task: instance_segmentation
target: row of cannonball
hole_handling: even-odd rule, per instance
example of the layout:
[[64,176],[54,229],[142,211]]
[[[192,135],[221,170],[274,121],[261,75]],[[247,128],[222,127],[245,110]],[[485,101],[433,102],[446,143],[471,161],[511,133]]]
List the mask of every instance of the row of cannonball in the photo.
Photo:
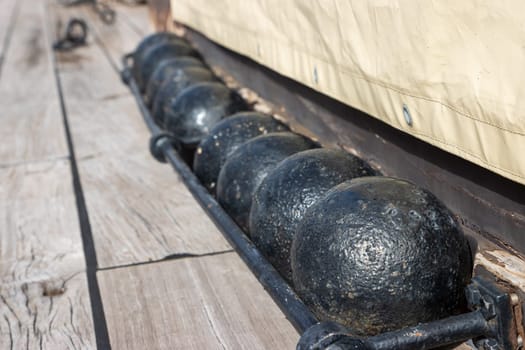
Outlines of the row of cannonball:
[[361,159],[340,150],[322,148],[314,142],[290,131],[287,126],[267,115],[249,110],[247,105],[237,93],[227,88],[208,68],[194,49],[183,39],[167,33],[159,33],[146,38],[135,51],[133,73],[156,122],[176,137],[186,150],[194,152],[193,168],[196,175],[305,302],[321,320],[332,320],[350,327],[357,334],[373,334],[438,319],[461,311],[465,286],[471,278],[472,260],[469,244],[451,213],[433,194],[406,181],[382,176]]

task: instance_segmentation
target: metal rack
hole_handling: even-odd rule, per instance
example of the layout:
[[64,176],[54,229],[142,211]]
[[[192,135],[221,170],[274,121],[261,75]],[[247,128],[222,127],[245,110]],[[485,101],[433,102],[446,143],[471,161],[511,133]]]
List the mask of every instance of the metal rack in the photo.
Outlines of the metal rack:
[[302,335],[297,348],[301,350],[326,349],[382,350],[391,349],[429,349],[462,342],[471,339],[477,339],[477,345],[482,349],[521,349],[523,341],[517,329],[514,307],[516,305],[514,296],[499,287],[488,278],[475,277],[465,291],[471,312],[420,325],[365,338],[356,337],[351,330],[332,322],[319,322],[313,314],[292,289],[206,189],[177,152],[181,147],[173,136],[156,125],[145,103],[131,72],[132,53],[123,57],[122,81],[129,87],[135,98],[144,120],[151,133],[150,152],[159,161],[169,163],[179,175],[192,194],[254,274],[296,329]]

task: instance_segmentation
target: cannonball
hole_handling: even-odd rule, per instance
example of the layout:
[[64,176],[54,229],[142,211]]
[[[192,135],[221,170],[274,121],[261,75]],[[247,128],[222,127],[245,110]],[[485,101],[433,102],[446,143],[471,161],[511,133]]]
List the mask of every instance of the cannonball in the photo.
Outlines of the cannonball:
[[175,42],[184,45],[189,45],[189,43],[184,39],[171,32],[159,32],[148,35],[144,38],[139,44],[133,53],[134,56],[139,57],[142,55],[145,50],[154,45],[163,42]]
[[229,156],[242,144],[250,139],[263,134],[289,130],[286,126],[268,115],[258,112],[240,112],[218,123],[201,142],[196,151],[193,168],[194,172],[204,185],[213,193],[215,189],[219,172]]
[[287,158],[268,174],[255,192],[252,203],[249,222],[249,229],[252,240],[259,249],[288,282],[292,282],[292,274],[290,262],[290,249],[297,226],[307,209],[312,205],[331,188],[345,181],[358,177],[375,175],[375,171],[366,163],[359,158],[341,150],[327,149],[313,149],[297,153]]
[[153,72],[160,62],[168,58],[187,56],[198,56],[198,54],[192,47],[173,42],[160,42],[150,47],[143,52],[142,59],[137,64],[137,71],[136,82],[141,92],[145,92],[146,86]]
[[335,187],[308,209],[298,226],[291,250],[291,260],[295,289],[305,302],[321,320],[328,320],[342,323],[359,334],[370,335],[440,319],[454,314],[464,304],[464,289],[471,277],[473,262],[468,242],[451,213],[433,194],[406,181],[387,177],[362,177],[345,182]]
[[292,154],[316,147],[313,142],[299,135],[289,132],[281,132],[258,136],[242,144],[228,159],[220,171],[217,183],[217,200],[225,210],[237,223],[248,234],[248,221],[253,195],[257,187],[270,171],[281,161]]
[[159,32],[150,35],[144,38],[139,44],[133,53],[133,59],[132,74],[137,82],[139,78],[139,67],[144,58],[144,53],[152,47],[160,43],[167,43],[171,42],[176,43],[180,45],[190,46],[188,42],[182,38],[175,35],[175,34],[167,32]]
[[192,67],[184,69],[177,70],[164,81],[159,88],[152,105],[152,115],[154,119],[159,126],[164,127],[165,111],[170,109],[172,105],[183,90],[191,85],[202,82],[217,81],[217,79],[210,70],[202,67]]
[[187,148],[195,148],[198,144],[220,120],[239,111],[244,110],[248,108],[243,99],[234,91],[227,88],[224,84],[217,82],[201,82],[188,87],[181,92],[169,109],[164,111],[165,122],[164,122],[166,129],[170,132]]
[[151,107],[158,90],[163,82],[170,78],[171,75],[175,75],[179,72],[190,67],[196,67],[205,68],[205,64],[200,60],[194,57],[186,56],[179,57],[171,57],[160,62],[154,70],[148,82],[147,81],[144,97],[147,106]]

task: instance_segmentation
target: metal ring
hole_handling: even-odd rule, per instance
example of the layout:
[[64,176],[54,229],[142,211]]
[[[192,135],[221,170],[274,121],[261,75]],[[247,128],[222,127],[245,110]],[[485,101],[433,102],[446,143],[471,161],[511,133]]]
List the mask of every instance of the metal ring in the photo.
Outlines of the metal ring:
[[179,152],[181,148],[177,139],[171,134],[167,132],[162,132],[152,136],[150,139],[149,146],[150,152],[153,157],[160,162],[166,163],[165,154],[164,156],[163,148],[166,143],[168,143]]
[[53,49],[63,51],[71,50],[79,46],[85,45],[87,37],[88,31],[87,25],[85,21],[81,19],[77,18],[71,18],[66,27],[66,31],[64,37],[53,44]]

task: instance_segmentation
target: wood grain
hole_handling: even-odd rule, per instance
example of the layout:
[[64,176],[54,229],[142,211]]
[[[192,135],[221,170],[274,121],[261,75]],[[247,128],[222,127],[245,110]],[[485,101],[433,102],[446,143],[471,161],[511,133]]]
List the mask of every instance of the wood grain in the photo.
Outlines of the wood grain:
[[109,329],[112,347],[118,349],[294,349],[299,336],[270,297],[235,253],[226,253],[221,255],[197,258],[189,258],[99,272],[98,276]]
[[[134,98],[128,95],[118,95],[106,99],[90,100],[83,100],[77,97],[74,89],[66,91],[66,102],[71,129],[74,136],[74,143],[77,159],[81,162],[86,158],[96,157],[103,154],[111,154],[124,156],[148,149],[149,133],[136,106]],[[87,82],[84,80],[66,77],[63,81],[66,88],[75,80],[78,87]],[[114,73],[110,77],[115,78]]]
[[[135,102],[127,87],[122,83],[105,50],[100,44],[95,32],[91,29],[99,25],[108,27],[94,14],[91,7],[77,6],[68,9],[52,5],[51,10],[53,17],[51,27],[61,27],[60,23],[66,22],[68,18],[74,15],[79,18],[85,19],[90,27],[90,34],[87,45],[70,52],[57,53],[57,63],[67,111],[73,138],[76,156],[80,159],[91,157],[104,153],[130,153],[147,148],[149,132],[143,122]],[[54,36],[59,35],[61,29],[56,29]],[[118,12],[116,25],[120,22]]]
[[232,249],[208,217],[196,202],[184,185],[167,165],[158,163],[144,149],[125,156],[104,155],[80,161],[79,166],[95,242],[99,266],[104,267],[162,259],[173,254],[203,254]]
[[18,9],[17,5],[21,4],[16,0],[0,0],[0,60],[0,77],[2,72],[2,61],[8,47],[10,36],[10,31],[12,27],[16,21],[18,16]]
[[142,38],[149,34],[153,33],[155,31],[155,27],[149,16],[147,15],[149,6],[149,1],[147,5],[129,6],[125,6],[121,5],[118,8],[119,13],[125,23]]
[[[59,275],[65,266],[67,274],[84,270],[84,263],[67,150],[64,141],[64,133],[60,112],[51,115],[45,113],[47,105],[58,106],[59,101],[50,58],[50,46],[46,46],[43,3],[21,2],[20,16],[25,20],[18,21],[13,34],[13,46],[9,53],[6,67],[10,67],[0,85],[7,90],[0,98],[10,101],[3,110],[23,112],[13,116],[20,118],[15,125],[9,123],[15,121],[11,112],[2,121],[8,124],[0,129],[8,135],[3,138],[2,152],[11,151],[15,154],[21,149],[17,145],[46,148],[43,143],[51,144],[56,140],[60,140],[62,150],[50,161],[47,153],[32,152],[32,160],[22,159],[9,163],[9,157],[0,157],[3,162],[0,166],[0,204],[2,215],[0,219],[0,274],[3,284],[26,282],[31,280],[44,278],[42,274],[54,278]],[[31,92],[30,85],[35,88],[36,95],[27,99],[27,92]],[[33,58],[19,57],[32,49]],[[35,81],[26,81],[25,71]],[[42,74],[37,78],[36,73]]]
[[96,349],[93,331],[90,306],[85,273],[80,272],[75,274],[54,280],[33,281],[17,285],[0,285],[0,349]]
[[4,58],[2,74],[0,81],[0,99],[2,127],[0,131],[0,138],[2,142],[0,149],[0,165],[15,164],[22,162],[64,157],[68,155],[62,123],[58,97],[52,68],[50,52],[50,42],[46,34],[42,2],[23,1],[19,4],[21,20],[17,21],[13,31],[9,50]]
[[94,38],[91,35],[86,46],[78,47],[74,51],[66,52],[59,52],[56,54],[59,73],[63,86],[63,90],[66,95],[65,99],[68,103],[67,107],[80,102],[88,101],[92,104],[96,104],[102,101],[109,101],[124,96],[130,96],[129,91],[125,85],[121,82],[119,76],[114,68],[99,45],[97,45]]
[[[63,86],[63,91],[69,93],[65,100],[67,101],[73,99],[74,104],[78,101],[91,101],[108,100],[122,96],[129,95],[129,90],[121,81],[105,47],[101,45],[96,29],[100,25],[105,26],[108,33],[117,29],[118,20],[112,25],[103,24],[98,16],[89,4],[83,4],[66,7],[60,5],[52,0],[48,0],[47,4],[48,18],[48,25],[54,42],[63,37],[68,22],[72,17],[85,21],[88,27],[88,33],[85,45],[77,47],[73,50],[65,51],[55,51],[56,62]],[[130,43],[136,39],[125,39],[120,36],[118,39]],[[121,45],[116,39],[112,44]]]
[[9,51],[5,57],[3,74],[0,83],[0,101],[3,126],[0,130],[3,146],[0,150],[0,263],[0,349],[7,349],[80,349],[95,349],[95,343],[85,271],[85,264],[73,189],[68,155],[50,49],[51,45],[45,24],[44,3],[24,0],[17,3],[20,8],[20,18],[14,27]]
[[84,6],[83,13],[89,20],[91,30],[96,39],[98,44],[103,48],[115,67],[121,68],[121,59],[123,55],[132,52],[137,46],[142,39],[149,31],[147,25],[139,31],[135,24],[129,19],[132,18],[140,24],[142,19],[147,20],[147,10],[145,6],[128,6],[114,1],[111,5],[117,13],[114,22],[110,27],[98,19],[98,15]]
[[[95,27],[105,31],[98,39],[96,32],[86,47],[79,48],[73,52],[60,54],[58,65],[83,188],[93,233],[99,267],[106,267],[162,259],[173,254],[203,254],[231,249],[228,244],[182,183],[168,166],[157,163],[148,153],[149,132],[143,122],[133,97],[122,83],[104,50],[112,51],[115,57],[128,48],[114,44],[133,41],[134,47],[140,39],[126,26],[117,20],[111,31],[101,27],[105,26],[88,7],[83,9],[75,7],[75,13],[82,15]],[[56,21],[68,18],[70,9],[59,8],[56,12]],[[107,40],[109,49],[100,46],[98,40]],[[82,59],[67,58],[68,53]]]
[[67,275],[84,270],[84,260],[69,166],[68,160],[29,163],[11,167],[0,169],[0,201],[1,205],[0,228],[0,275],[3,284],[14,283],[43,279],[47,276],[53,278],[61,275],[64,270]]
[[94,348],[94,336],[85,271],[85,265],[70,175],[69,161],[64,160],[27,163],[0,169],[0,269],[0,349],[37,348],[62,349]]

